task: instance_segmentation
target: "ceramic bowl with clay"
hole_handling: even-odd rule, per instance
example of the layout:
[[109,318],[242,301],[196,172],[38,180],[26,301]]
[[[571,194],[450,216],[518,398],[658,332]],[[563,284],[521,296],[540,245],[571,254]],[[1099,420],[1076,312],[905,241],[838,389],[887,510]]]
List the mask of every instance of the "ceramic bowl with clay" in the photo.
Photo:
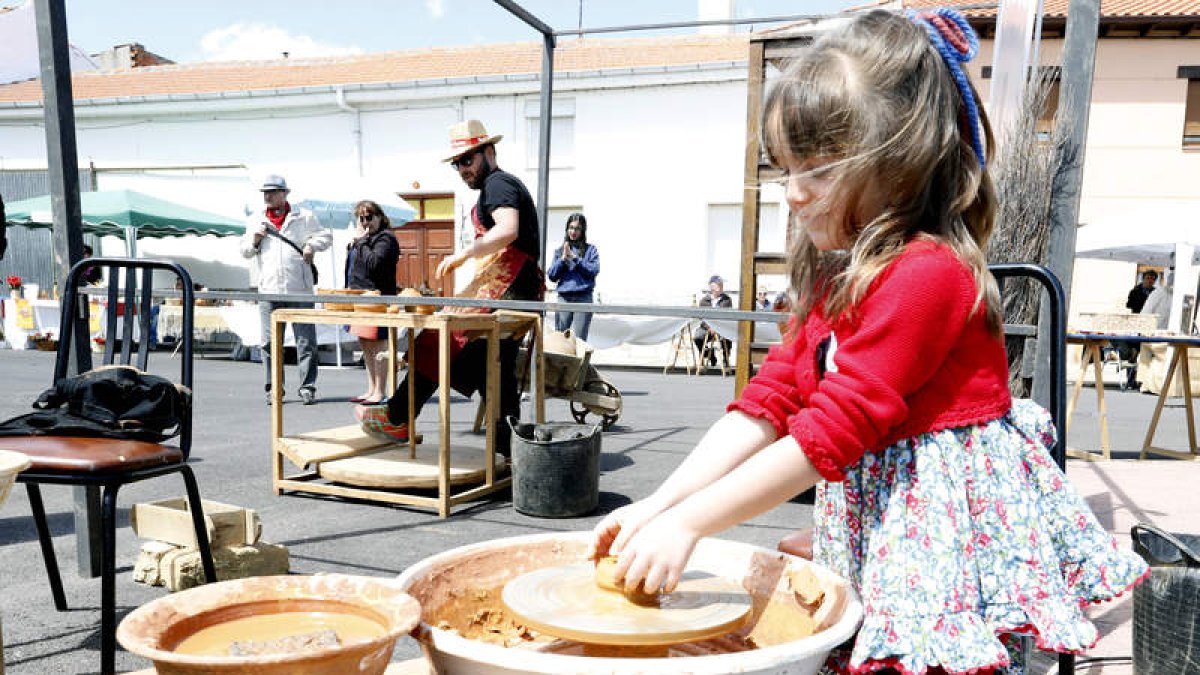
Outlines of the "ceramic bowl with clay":
[[331,574],[307,576],[264,576],[213,583],[159,598],[132,611],[119,625],[116,638],[128,651],[152,660],[159,675],[205,675],[223,673],[254,675],[314,675],[318,673],[384,674],[398,637],[412,630],[419,620],[420,607],[394,580]]
[[[318,288],[314,290],[317,295],[361,295],[364,291],[360,289],[350,289],[344,288],[338,289]],[[324,309],[332,311],[354,311],[355,306],[353,303],[331,302],[325,302],[321,304]]]
[[[698,675],[788,673],[802,675],[818,672],[830,651],[854,634],[862,618],[862,604],[848,582],[821,565],[761,547],[716,539],[700,540],[688,567],[736,581],[750,593],[754,605],[749,622],[737,632],[700,642],[671,646],[668,657],[643,658],[629,653],[599,654],[594,647],[531,632],[506,610],[499,596],[506,583],[533,570],[582,562],[590,532],[544,534],[493,540],[450,550],[418,562],[400,575],[398,583],[422,605],[421,621],[414,632],[436,672],[448,675],[495,675],[579,673],[616,675],[690,673]],[[820,594],[819,604],[803,605]]]

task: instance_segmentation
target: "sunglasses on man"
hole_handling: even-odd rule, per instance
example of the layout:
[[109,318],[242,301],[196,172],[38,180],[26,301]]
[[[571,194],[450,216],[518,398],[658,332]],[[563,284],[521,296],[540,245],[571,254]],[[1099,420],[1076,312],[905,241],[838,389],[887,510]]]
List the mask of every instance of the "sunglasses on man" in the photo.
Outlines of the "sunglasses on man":
[[451,161],[450,165],[453,170],[458,170],[462,167],[470,167],[474,163],[476,156],[482,154],[478,151],[474,151],[463,155]]

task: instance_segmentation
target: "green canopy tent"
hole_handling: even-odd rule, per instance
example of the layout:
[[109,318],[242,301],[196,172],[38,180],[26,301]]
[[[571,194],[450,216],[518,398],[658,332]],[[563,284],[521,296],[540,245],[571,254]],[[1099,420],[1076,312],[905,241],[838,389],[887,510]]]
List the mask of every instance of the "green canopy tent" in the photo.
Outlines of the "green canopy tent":
[[[81,212],[84,233],[106,236],[116,236],[125,239],[127,256],[136,257],[136,240],[141,237],[159,238],[193,235],[240,236],[244,231],[244,225],[241,221],[179,204],[131,190],[81,192]],[[46,228],[52,225],[51,202],[49,195],[8,203],[6,220],[9,224],[38,228]]]

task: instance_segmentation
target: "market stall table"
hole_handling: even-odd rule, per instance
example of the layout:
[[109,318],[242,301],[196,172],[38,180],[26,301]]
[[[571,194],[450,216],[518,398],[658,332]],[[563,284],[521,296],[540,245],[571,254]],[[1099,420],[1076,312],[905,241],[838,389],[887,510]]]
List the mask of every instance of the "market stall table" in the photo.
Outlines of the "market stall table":
[[[441,313],[433,314],[336,311],[321,309],[279,309],[272,312],[272,487],[277,495],[285,490],[340,496],[436,509],[443,519],[449,515],[450,507],[510,486],[512,477],[497,478],[495,462],[495,425],[487,424],[482,462],[462,455],[452,461],[450,438],[450,333],[462,330],[474,339],[488,339],[487,406],[487,419],[496,419],[499,408],[499,338],[516,339],[532,331],[532,350],[536,375],[533,389],[536,421],[544,421],[544,364],[542,358],[541,317],[535,313],[501,311],[494,313]],[[389,388],[393,390],[396,367],[396,329],[407,330],[408,344],[415,344],[416,330],[438,331],[439,403],[439,444],[436,452],[418,452],[415,428],[414,379],[409,377],[409,437],[407,454],[398,445],[368,436],[355,425],[285,436],[283,432],[282,381],[282,324],[292,322],[332,325],[364,325],[388,328]],[[437,497],[417,495],[395,490],[404,487],[436,487]],[[284,476],[284,458],[305,469],[304,473]],[[484,484],[454,492],[455,484],[474,482],[481,476]],[[334,476],[345,485],[319,481]]]
[[[1200,447],[1197,446],[1188,354],[1190,348],[1200,347],[1200,337],[1129,335],[1094,333],[1068,333],[1067,343],[1081,345],[1083,349],[1080,370],[1068,405],[1064,433],[1069,433],[1071,420],[1089,365],[1093,370],[1097,400],[1097,414],[1101,437],[1101,453],[1071,448],[1067,449],[1068,455],[1083,459],[1111,459],[1111,452],[1102,374],[1103,348],[1115,342],[1123,342],[1139,344],[1167,344],[1171,349],[1169,365],[1160,390],[1154,413],[1150,421],[1139,457],[1144,460],[1148,454],[1156,454],[1179,459],[1200,460]],[[1183,452],[1154,446],[1153,441],[1162,413],[1178,373],[1181,373],[1185,417],[1188,429],[1189,451]]]

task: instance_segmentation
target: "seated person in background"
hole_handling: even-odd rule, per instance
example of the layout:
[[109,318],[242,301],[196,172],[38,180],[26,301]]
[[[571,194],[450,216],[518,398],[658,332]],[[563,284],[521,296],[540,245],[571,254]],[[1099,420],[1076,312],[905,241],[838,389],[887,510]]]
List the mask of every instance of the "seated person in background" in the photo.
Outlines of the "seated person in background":
[[1157,316],[1157,330],[1167,330],[1172,300],[1172,290],[1170,284],[1170,272],[1164,275],[1163,284],[1155,288],[1147,297],[1145,303],[1141,309],[1140,314]]
[[[1142,275],[1142,280],[1129,292],[1125,306],[1136,314],[1141,312],[1148,298],[1154,290],[1158,275],[1155,270],[1147,270]],[[1140,384],[1137,380],[1137,361],[1140,350],[1140,343],[1130,342],[1117,342],[1116,346],[1119,357],[1122,361],[1133,364],[1126,369],[1127,377],[1122,389],[1140,389]]]
[[765,287],[760,286],[757,291],[754,308],[755,310],[764,311],[771,310],[774,304],[770,294]]
[[[731,340],[723,338],[708,324],[702,321],[700,325],[694,332],[693,338],[702,359],[709,366],[717,366],[715,350],[710,349],[706,355],[705,351],[705,341],[719,339],[724,365],[729,366],[729,355],[731,347]],[[723,278],[718,275],[713,275],[709,280],[709,290],[698,303],[700,307],[732,308],[732,300],[723,290]]]
[[1136,314],[1141,312],[1146,300],[1154,290],[1157,279],[1157,272],[1153,270],[1148,270],[1143,273],[1141,283],[1138,284],[1129,292],[1125,306]]

